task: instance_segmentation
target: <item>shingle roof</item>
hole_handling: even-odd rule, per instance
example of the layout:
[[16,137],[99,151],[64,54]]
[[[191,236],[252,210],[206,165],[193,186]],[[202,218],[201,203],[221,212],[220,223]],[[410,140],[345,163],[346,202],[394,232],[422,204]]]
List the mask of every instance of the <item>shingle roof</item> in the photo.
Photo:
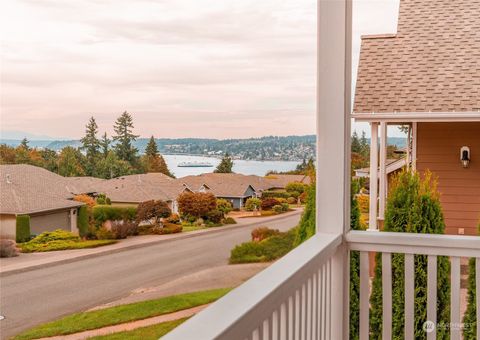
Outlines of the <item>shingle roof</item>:
[[89,194],[98,192],[99,188],[103,187],[104,183],[108,180],[98,178],[85,176],[85,177],[65,177],[67,184],[68,191],[75,195],[80,194]]
[[97,192],[105,193],[113,202],[125,202],[138,203],[154,199],[159,200],[170,201],[175,200],[180,193],[186,188],[179,182],[170,177],[160,173],[149,173],[124,176],[105,181],[99,184]]
[[303,175],[275,175],[267,177],[263,177],[252,175],[233,174],[209,173],[195,176],[186,176],[177,180],[180,181],[193,191],[199,191],[203,185],[206,185],[215,196],[220,197],[244,197],[249,186],[258,192],[273,188],[284,188],[289,182],[300,182],[308,184],[310,182],[309,178]]
[[397,35],[364,36],[362,40],[354,106],[354,113],[435,112],[480,112],[480,0],[401,0]]
[[26,214],[77,207],[84,204],[72,200],[73,195],[69,192],[65,178],[42,168],[24,164],[16,165],[0,165],[0,213],[5,214]]

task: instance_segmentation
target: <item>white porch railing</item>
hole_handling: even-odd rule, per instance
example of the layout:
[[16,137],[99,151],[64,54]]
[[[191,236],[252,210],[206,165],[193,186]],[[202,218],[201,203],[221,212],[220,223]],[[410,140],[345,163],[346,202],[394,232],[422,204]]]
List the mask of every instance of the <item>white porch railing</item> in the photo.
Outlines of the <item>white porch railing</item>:
[[336,338],[331,332],[330,308],[332,304],[331,291],[341,287],[332,287],[331,283],[332,257],[342,242],[342,236],[338,235],[318,233],[306,242],[272,265],[167,335],[164,339],[191,340],[224,339],[232,340],[241,339],[321,339],[328,340]]
[[[460,323],[460,257],[476,258],[476,285],[480,288],[480,237],[356,231],[350,231],[343,240],[341,235],[318,233],[293,251],[167,335],[164,339],[171,340],[194,339],[198,340],[223,339],[230,340],[259,339],[294,339],[298,340],[311,339],[339,340],[343,337],[335,333],[334,321],[330,316],[333,306],[346,306],[345,301],[334,301],[335,291],[346,287],[332,285],[333,258],[337,252],[345,248],[341,246],[345,242],[350,250],[360,251],[360,327],[361,339],[369,339],[369,261],[368,252],[382,252],[383,339],[391,339],[392,321],[392,277],[385,273],[391,273],[391,253],[405,254],[405,331],[406,339],[414,339],[414,255],[428,255],[428,288],[427,319],[436,323],[437,283],[437,256],[447,256],[451,258],[451,323]],[[451,339],[460,339],[460,329],[452,328]],[[480,294],[477,294],[477,320],[480,320]],[[435,339],[435,331],[428,334],[428,339]],[[349,310],[343,310],[348,316]],[[342,285],[349,285],[348,280]],[[346,330],[349,325],[343,325]],[[349,337],[347,331],[344,337]],[[476,328],[480,334],[480,327]]]

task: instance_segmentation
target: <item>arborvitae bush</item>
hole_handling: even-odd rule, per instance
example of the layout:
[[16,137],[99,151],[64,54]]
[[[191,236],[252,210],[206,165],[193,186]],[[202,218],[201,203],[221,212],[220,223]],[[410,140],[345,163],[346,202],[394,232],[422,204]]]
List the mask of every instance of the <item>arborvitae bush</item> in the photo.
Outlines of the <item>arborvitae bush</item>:
[[[475,259],[471,258],[469,262],[468,290],[467,301],[468,305],[464,317],[463,322],[465,327],[463,332],[464,340],[477,340],[476,335],[478,324],[476,318],[476,296],[478,288],[476,285],[475,280],[476,276]],[[480,223],[478,231],[480,236]]]
[[16,242],[26,242],[30,240],[31,233],[30,228],[30,216],[28,215],[18,215],[16,218]]
[[[424,180],[420,178],[419,174],[410,172],[402,172],[396,178],[390,190],[386,209],[384,231],[399,232],[444,234],[445,225],[435,181],[430,173],[425,173]],[[404,254],[392,254],[392,261],[392,327],[393,339],[404,339]],[[426,333],[423,329],[423,325],[426,320],[427,284],[427,255],[415,255],[414,263],[415,267],[415,325],[415,339],[426,339]],[[438,257],[437,280],[437,323],[449,323],[450,303],[450,266],[449,259],[445,257]],[[371,299],[370,324],[371,339],[382,339],[382,282],[381,257],[378,253],[376,259],[375,276],[373,282]],[[437,330],[437,339],[449,339],[448,330],[444,327]]]
[[77,220],[77,227],[79,231],[79,235],[82,237],[86,236],[88,232],[89,222],[89,208],[86,206],[81,206],[78,211]]
[[133,207],[122,207],[107,205],[98,205],[93,208],[93,218],[96,224],[96,225],[100,225],[108,220],[114,221],[115,220],[134,221],[136,217],[137,212],[137,208],[132,206]]
[[307,191],[307,196],[306,205],[299,224],[298,229],[298,233],[295,241],[295,245],[298,245],[306,240],[315,234],[316,226],[316,210],[315,206],[316,202],[316,192],[315,183],[310,185]]

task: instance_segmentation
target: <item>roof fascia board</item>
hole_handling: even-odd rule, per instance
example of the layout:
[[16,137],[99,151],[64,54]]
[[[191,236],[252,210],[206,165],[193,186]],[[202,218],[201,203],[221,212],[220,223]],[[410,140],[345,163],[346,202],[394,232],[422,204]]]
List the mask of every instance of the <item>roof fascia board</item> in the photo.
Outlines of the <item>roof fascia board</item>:
[[480,122],[480,112],[395,112],[393,113],[352,113],[351,117],[358,122],[390,122],[395,123],[418,122]]

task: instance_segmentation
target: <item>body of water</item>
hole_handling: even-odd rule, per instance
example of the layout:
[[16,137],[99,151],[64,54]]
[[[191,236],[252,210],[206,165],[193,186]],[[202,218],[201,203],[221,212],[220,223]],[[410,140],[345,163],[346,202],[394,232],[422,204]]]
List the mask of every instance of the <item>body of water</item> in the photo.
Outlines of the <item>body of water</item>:
[[[179,155],[163,155],[164,158],[170,170],[177,178],[192,175],[198,175],[204,173],[210,173],[214,171],[216,167],[220,162],[219,158],[201,156]],[[240,174],[264,176],[268,171],[273,170],[280,172],[294,170],[300,162],[290,161],[265,161],[243,160],[234,160],[234,164],[233,171]],[[184,162],[206,162],[212,164],[214,167],[201,167],[197,168],[193,167],[178,167],[178,164]]]

